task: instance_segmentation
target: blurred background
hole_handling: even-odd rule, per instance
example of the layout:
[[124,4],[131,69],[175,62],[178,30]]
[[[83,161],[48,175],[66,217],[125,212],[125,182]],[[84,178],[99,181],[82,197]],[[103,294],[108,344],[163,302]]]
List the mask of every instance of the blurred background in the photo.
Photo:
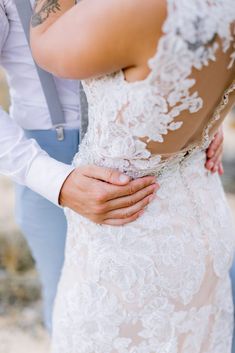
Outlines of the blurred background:
[[[27,351],[31,353],[49,353],[49,340],[47,335],[42,326],[41,307],[41,297],[40,282],[35,269],[34,263],[27,246],[17,226],[14,221],[14,186],[7,177],[0,176],[0,353],[24,353]],[[225,141],[224,162],[225,174],[222,179],[235,220],[235,111],[229,115],[224,127],[225,133]],[[4,75],[0,68],[0,104],[7,111],[10,102],[9,100],[8,89]]]
[[[42,321],[42,310],[40,282],[29,250],[26,243],[14,221],[14,186],[9,179],[0,175],[0,353],[49,353],[49,338],[43,328]],[[0,105],[7,111],[10,103],[7,84],[5,78],[4,72],[0,70]]]

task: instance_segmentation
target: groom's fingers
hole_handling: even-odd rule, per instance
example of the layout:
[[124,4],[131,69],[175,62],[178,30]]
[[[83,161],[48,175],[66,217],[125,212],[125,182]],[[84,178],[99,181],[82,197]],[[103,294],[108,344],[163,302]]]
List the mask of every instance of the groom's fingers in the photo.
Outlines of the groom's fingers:
[[94,165],[90,165],[83,168],[83,175],[92,178],[102,181],[112,184],[119,185],[125,185],[131,180],[128,176],[123,174],[116,170],[111,169],[97,166]]
[[[151,200],[150,196],[159,188],[154,177],[146,177],[130,181],[125,185],[115,185],[109,182],[103,182],[100,167],[92,166],[88,167],[79,167],[72,172],[65,181],[61,189],[59,200],[61,206],[71,208],[76,212],[96,223],[100,224],[123,225],[133,221],[138,218],[143,210]],[[104,172],[108,181],[113,181],[119,173],[115,171],[112,173],[106,169]]]
[[112,185],[108,184],[104,184],[103,193],[104,191],[104,197],[106,201],[117,199],[121,197],[129,196],[133,195],[147,187],[151,185],[155,186],[159,186],[156,182],[156,178],[151,176],[147,176],[130,181],[127,185],[121,186]]
[[145,209],[152,200],[153,200],[154,196],[152,195],[145,197],[144,199],[136,203],[132,206],[115,210],[107,213],[105,217],[108,217],[104,220],[109,219],[127,219],[135,215],[139,212]]
[[140,217],[141,217],[144,212],[145,211],[140,211],[142,212],[139,212],[129,218],[123,219],[109,219],[105,220],[102,224],[106,225],[115,226],[121,226],[127,224],[128,224],[135,221],[136,220]]
[[159,185],[154,184],[146,187],[138,191],[132,195],[128,196],[121,197],[111,200],[106,203],[106,209],[107,211],[116,210],[118,209],[130,207],[136,204],[140,201],[144,199],[148,196],[152,195],[159,189]]

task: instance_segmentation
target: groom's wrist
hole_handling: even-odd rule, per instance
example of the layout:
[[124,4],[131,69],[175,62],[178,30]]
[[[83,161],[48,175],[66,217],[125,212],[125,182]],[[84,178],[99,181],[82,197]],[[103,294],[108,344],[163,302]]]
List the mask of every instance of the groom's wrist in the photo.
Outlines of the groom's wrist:
[[64,164],[52,158],[46,154],[43,154],[36,157],[31,164],[27,174],[25,182],[26,186],[35,192],[39,194],[53,203],[59,207],[59,197],[61,189],[65,181],[69,175],[75,168],[70,165]]

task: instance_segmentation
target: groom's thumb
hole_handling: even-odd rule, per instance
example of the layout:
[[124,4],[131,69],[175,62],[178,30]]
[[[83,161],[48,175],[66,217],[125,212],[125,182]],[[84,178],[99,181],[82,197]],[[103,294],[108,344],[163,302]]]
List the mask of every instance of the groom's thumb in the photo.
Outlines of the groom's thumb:
[[91,165],[86,167],[83,170],[83,174],[87,176],[88,177],[96,179],[116,185],[125,185],[129,183],[131,179],[131,178],[124,174],[119,172],[118,170]]

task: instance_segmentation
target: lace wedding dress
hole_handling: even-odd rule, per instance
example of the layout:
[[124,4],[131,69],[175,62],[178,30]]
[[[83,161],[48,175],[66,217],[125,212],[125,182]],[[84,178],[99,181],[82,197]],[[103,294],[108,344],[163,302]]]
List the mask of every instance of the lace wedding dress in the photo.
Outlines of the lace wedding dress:
[[94,164],[118,169],[134,178],[155,174],[161,187],[141,218],[131,224],[121,227],[102,226],[95,224],[70,210],[66,210],[68,222],[68,233],[65,263],[58,291],[54,313],[53,353],[230,353],[233,325],[233,311],[229,275],[234,248],[234,232],[230,214],[219,178],[205,170],[205,152],[216,130],[235,100],[235,33],[234,29],[235,13],[234,0],[167,0],[167,14],[155,56],[149,61],[150,73],[145,80],[132,83],[127,81],[122,71],[96,79],[91,79],[83,82],[89,103],[89,130],[74,161],[75,166]]

